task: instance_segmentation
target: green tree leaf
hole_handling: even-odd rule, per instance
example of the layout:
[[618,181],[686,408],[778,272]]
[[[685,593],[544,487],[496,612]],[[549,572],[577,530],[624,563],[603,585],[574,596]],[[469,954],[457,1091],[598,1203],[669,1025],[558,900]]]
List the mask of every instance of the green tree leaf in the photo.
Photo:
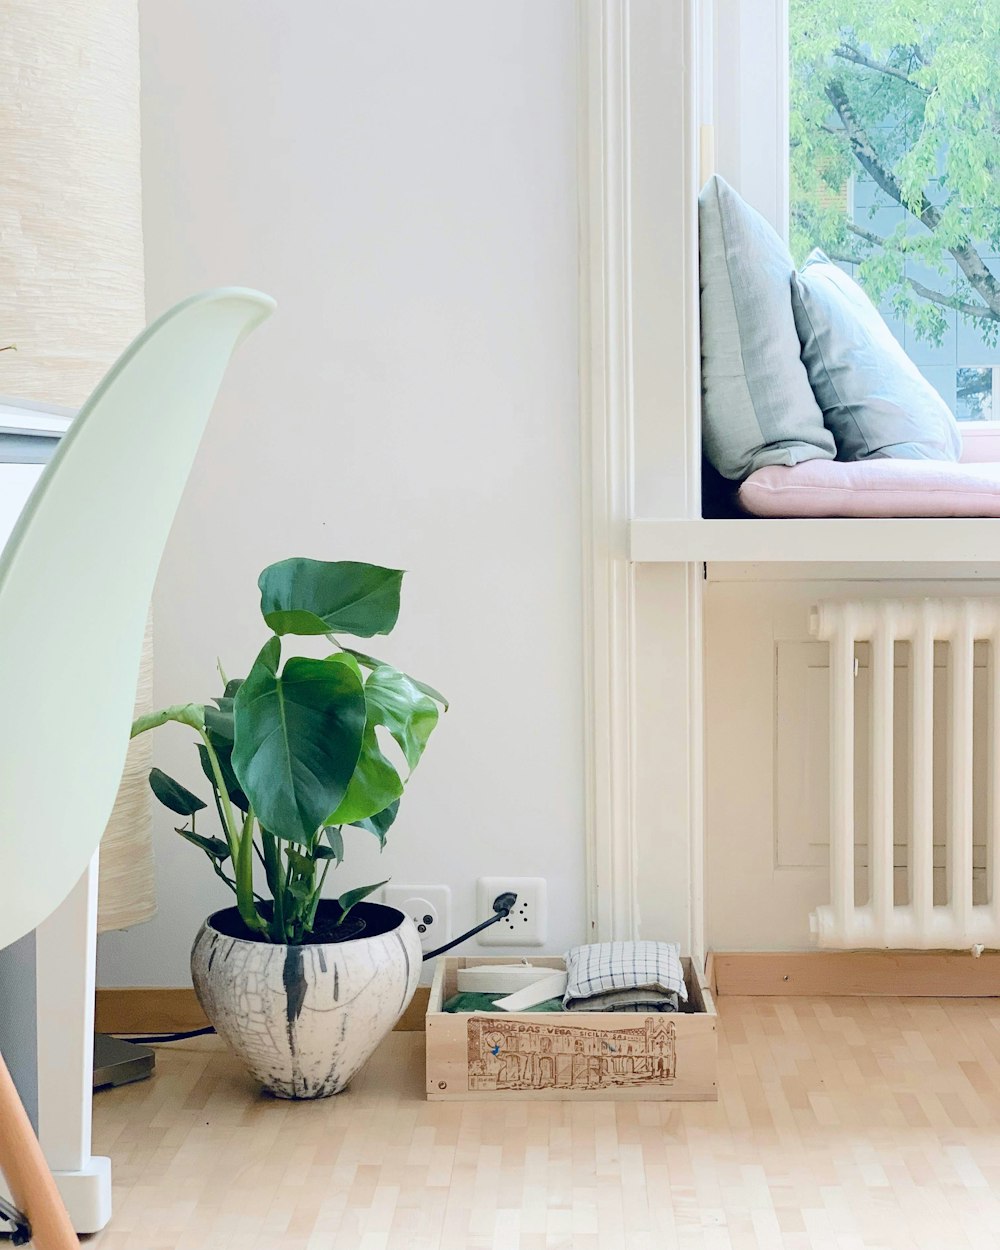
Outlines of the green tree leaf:
[[345,796],[360,755],[366,717],[365,690],[347,665],[297,657],[289,659],[279,676],[280,642],[274,637],[263,648],[234,701],[235,743],[231,760],[235,775],[263,825],[277,837],[307,843]]
[[267,624],[277,634],[315,635],[342,631],[361,637],[390,633],[398,617],[402,571],[351,561],[329,562],[300,558],[291,558],[269,566],[260,574],[261,611]]
[[876,304],[905,322],[908,336],[939,344],[957,320],[965,322],[987,365],[993,358],[1000,331],[1000,205],[996,189],[1000,155],[1000,77],[1000,29],[994,5],[975,0],[789,0],[790,243],[799,261],[815,246],[855,267],[856,277]]
[[170,810],[183,816],[189,816],[207,807],[206,803],[178,782],[154,766],[150,772],[148,780],[152,792],[159,801]]

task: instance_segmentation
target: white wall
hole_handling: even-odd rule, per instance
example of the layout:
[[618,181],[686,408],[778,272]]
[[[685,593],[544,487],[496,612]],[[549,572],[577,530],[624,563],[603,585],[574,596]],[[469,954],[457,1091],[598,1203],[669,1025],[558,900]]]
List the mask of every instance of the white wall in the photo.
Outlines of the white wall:
[[[371,836],[353,830],[337,890],[392,874],[398,882],[449,883],[458,926],[474,922],[474,877],[506,871],[548,877],[552,951],[584,936],[577,339],[576,10],[572,0],[523,0],[276,4],[265,0],[142,0],[143,143],[148,310],[151,316],[190,291],[220,283],[250,284],[276,296],[280,309],[237,355],[197,463],[162,566],[156,602],[157,701],[163,704],[213,695],[217,654],[232,675],[245,671],[266,635],[257,612],[255,582],[260,567],[289,555],[362,559],[408,568],[400,627],[377,651],[444,689],[454,701],[416,776],[381,862]],[[101,939],[100,980],[109,985],[187,985],[189,946],[201,918],[228,898],[198,853],[175,836],[166,813],[156,814],[160,915],[149,925]],[[171,727],[154,744],[157,763],[184,781],[201,777],[192,745]]]

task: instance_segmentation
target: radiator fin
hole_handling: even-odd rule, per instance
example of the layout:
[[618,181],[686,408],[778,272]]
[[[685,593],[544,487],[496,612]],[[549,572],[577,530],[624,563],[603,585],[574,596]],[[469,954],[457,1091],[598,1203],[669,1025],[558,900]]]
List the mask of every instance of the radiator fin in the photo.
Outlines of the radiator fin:
[[[829,645],[830,732],[830,905],[818,908],[811,919],[819,945],[836,948],[961,949],[977,945],[1000,947],[1000,717],[1000,599],[955,598],[909,600],[823,601],[812,611],[811,633]],[[856,808],[859,762],[867,774],[867,889],[855,887]],[[974,813],[981,798],[986,798],[986,901],[974,899]],[[935,778],[945,810],[945,896],[935,899]],[[870,684],[865,735],[860,735],[855,693],[857,647],[867,645]],[[894,834],[904,813],[909,817],[904,882],[894,859]],[[989,647],[986,693],[977,696],[975,661],[977,643]],[[947,648],[947,683],[935,696],[935,646]],[[985,698],[986,750],[976,734],[978,698]],[[943,697],[948,715],[936,717],[946,742],[935,741],[935,710]],[[899,695],[909,696],[909,724],[899,724]],[[865,739],[867,759],[858,761],[859,744]],[[908,663],[899,668],[898,652],[904,648]],[[899,775],[905,776],[905,793],[899,794]],[[907,768],[895,767],[905,751]]]

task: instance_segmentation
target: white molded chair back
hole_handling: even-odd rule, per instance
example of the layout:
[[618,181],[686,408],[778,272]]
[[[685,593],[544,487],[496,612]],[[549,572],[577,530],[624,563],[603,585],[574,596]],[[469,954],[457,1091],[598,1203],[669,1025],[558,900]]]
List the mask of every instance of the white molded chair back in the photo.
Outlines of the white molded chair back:
[[0,557],[0,949],[32,930],[58,906],[80,878],[99,843],[112,808],[124,764],[147,612],[161,555],[203,431],[232,352],[243,337],[273,311],[273,300],[254,291],[231,288],[207,292],[182,302],[151,325],[120,358],[84,406],[37,485]]

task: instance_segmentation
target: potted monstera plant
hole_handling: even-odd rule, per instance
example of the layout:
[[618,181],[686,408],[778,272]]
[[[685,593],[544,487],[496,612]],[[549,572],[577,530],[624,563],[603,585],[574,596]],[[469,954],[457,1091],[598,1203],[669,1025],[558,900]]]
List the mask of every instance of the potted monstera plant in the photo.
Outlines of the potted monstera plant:
[[[172,706],[134,721],[132,737],[172,721],[191,728],[210,802],[156,768],[149,782],[159,801],[184,820],[176,831],[204,853],[215,873],[234,895],[234,904],[207,918],[194,941],[191,964],[197,995],[209,1019],[264,1087],[285,1098],[318,1098],[341,1091],[408,1005],[420,976],[421,948],[413,923],[397,910],[367,900],[383,881],[330,896],[324,887],[342,860],[354,829],[376,837],[382,846],[398,812],[406,778],[419,761],[446,701],[435,689],[339,640],[342,635],[366,638],[391,632],[399,613],[401,571],[360,563],[293,558],[267,567],[259,578],[262,617],[272,632],[245,679],[223,679],[223,693],[211,702]],[[316,635],[327,655],[281,657],[284,637]],[[203,828],[206,809],[219,821],[214,831]]]

